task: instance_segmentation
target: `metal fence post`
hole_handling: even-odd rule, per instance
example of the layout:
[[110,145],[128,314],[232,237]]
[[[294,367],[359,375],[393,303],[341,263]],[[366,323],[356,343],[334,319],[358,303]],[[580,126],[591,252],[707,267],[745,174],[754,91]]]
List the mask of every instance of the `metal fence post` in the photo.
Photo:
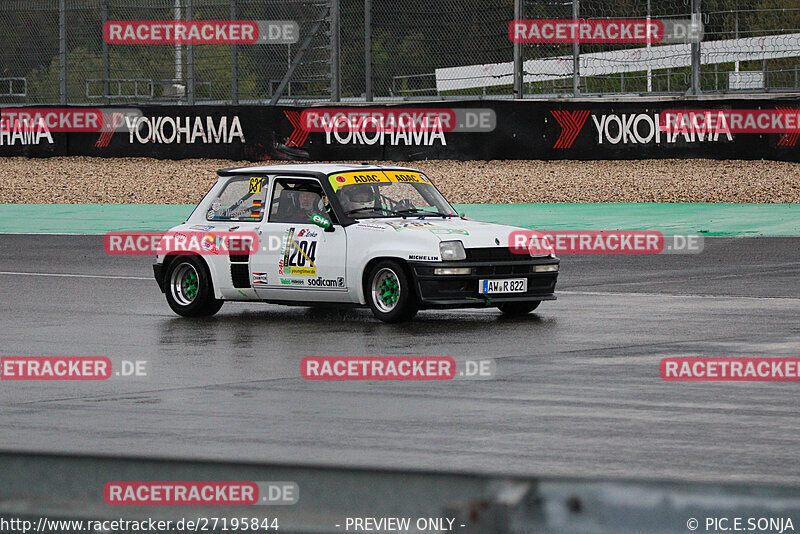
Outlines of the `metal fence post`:
[[330,56],[331,78],[331,101],[336,102],[340,101],[340,42],[339,38],[340,30],[340,5],[339,0],[331,0],[330,21],[330,28],[331,52]]
[[369,102],[373,101],[372,57],[372,0],[364,0],[365,36],[365,101]]
[[59,0],[59,13],[59,86],[60,104],[64,105],[67,104],[67,60],[66,31],[66,0]]
[[[646,44],[648,61],[653,59],[650,55],[651,44],[650,31],[649,29],[651,24],[651,0],[647,0],[647,15],[646,19],[647,23],[647,42]],[[648,63],[647,74],[647,91],[648,93],[652,92],[652,69]]]
[[[195,84],[194,61],[194,56],[193,52],[194,45],[190,43],[191,44],[187,44],[187,105],[195,105]],[[186,0],[186,21],[193,21],[193,9],[192,0]]]
[[[700,94],[701,90],[700,77],[701,76],[700,69],[701,58],[700,43],[699,41],[693,41],[691,45],[691,94],[696,95]],[[691,0],[692,22],[698,25],[701,20],[701,0]]]
[[[577,42],[573,42],[573,96],[577,97],[580,92],[580,86],[579,88],[580,78],[579,51],[580,44]],[[572,5],[572,15],[574,20],[579,19],[579,0],[573,0]]]
[[[177,42],[174,46],[175,57],[174,60],[174,81],[176,92],[183,79],[182,54],[182,45]],[[176,24],[180,23],[182,16],[181,0],[175,0],[174,9],[174,19]]]
[[[519,99],[524,98],[523,78],[522,43],[516,41],[513,45],[513,86],[514,98]],[[514,19],[518,20],[522,19],[522,0],[514,0]]]
[[[102,85],[103,99],[103,103],[108,104],[110,70],[109,57],[109,46],[104,37],[102,44],[102,60],[103,80]],[[102,0],[101,5],[101,16],[103,27],[108,21],[108,0]]]
[[[232,105],[239,105],[238,71],[238,44],[231,44],[231,99]],[[237,11],[236,0],[230,0],[230,20],[237,20]]]

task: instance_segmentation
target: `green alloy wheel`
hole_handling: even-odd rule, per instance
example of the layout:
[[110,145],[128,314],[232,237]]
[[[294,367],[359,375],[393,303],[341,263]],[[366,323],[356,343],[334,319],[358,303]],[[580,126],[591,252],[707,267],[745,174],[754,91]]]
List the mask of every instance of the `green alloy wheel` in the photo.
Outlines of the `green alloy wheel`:
[[409,320],[415,316],[419,308],[415,292],[411,283],[411,279],[403,265],[393,260],[384,260],[375,265],[370,272],[366,294],[368,303],[374,314],[378,319],[387,322],[400,322]]
[[224,302],[215,298],[213,288],[208,270],[203,260],[195,256],[177,257],[169,266],[166,279],[166,297],[169,305],[177,314],[188,317],[198,317],[214,315],[221,307]]

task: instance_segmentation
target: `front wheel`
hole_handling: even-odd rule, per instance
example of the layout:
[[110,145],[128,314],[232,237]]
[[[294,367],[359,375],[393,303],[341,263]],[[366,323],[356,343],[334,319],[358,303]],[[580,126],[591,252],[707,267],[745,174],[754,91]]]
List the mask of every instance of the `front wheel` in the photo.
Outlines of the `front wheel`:
[[193,256],[186,256],[174,260],[168,270],[166,277],[166,297],[169,305],[173,311],[179,315],[187,317],[201,317],[214,315],[221,307],[224,301],[214,298],[213,285],[207,268],[202,260]]
[[377,263],[372,269],[368,278],[366,297],[368,303],[375,317],[384,322],[393,323],[407,321],[415,316],[419,308],[415,293],[411,284],[411,280],[402,265],[395,261],[388,260]]
[[539,305],[541,301],[536,301],[532,302],[513,302],[499,303],[497,306],[500,311],[505,315],[510,316],[520,316],[525,315],[536,309]]

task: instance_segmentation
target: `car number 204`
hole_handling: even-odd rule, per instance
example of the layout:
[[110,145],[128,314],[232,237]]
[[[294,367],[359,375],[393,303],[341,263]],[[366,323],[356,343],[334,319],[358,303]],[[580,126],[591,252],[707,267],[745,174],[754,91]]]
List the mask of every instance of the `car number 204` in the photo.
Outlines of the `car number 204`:
[[479,280],[479,293],[482,294],[505,293],[523,293],[527,292],[527,278],[521,278],[519,279],[507,279],[485,280]]

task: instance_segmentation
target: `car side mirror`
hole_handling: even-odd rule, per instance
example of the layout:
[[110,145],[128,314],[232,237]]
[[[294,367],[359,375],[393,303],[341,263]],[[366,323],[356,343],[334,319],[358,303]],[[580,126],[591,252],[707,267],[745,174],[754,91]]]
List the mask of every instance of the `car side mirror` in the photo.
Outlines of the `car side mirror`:
[[334,229],[330,220],[318,214],[314,214],[310,219],[310,222],[328,232],[333,232]]

